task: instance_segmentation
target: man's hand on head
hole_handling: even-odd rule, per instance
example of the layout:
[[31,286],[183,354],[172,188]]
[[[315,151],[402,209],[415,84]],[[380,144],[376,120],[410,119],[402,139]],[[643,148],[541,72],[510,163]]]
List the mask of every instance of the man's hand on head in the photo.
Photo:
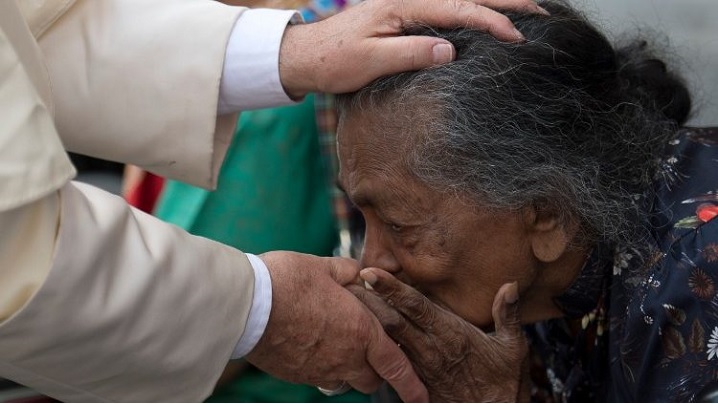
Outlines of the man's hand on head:
[[309,92],[318,91],[332,93],[343,93],[357,90],[379,77],[404,71],[416,70],[453,61],[456,55],[452,44],[440,38],[404,35],[405,28],[418,24],[446,28],[466,27],[485,31],[504,41],[520,41],[524,39],[507,17],[494,9],[542,13],[547,13],[532,0],[367,0],[323,21],[312,24],[291,26],[286,29],[280,50],[280,78],[288,96],[298,99]]

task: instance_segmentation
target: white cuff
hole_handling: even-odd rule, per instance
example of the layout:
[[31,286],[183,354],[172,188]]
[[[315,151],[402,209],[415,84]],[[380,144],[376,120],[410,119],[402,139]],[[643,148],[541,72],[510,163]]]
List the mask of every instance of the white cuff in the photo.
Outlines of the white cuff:
[[237,359],[246,355],[254,348],[265,331],[271,309],[272,301],[272,289],[271,280],[268,269],[262,260],[258,257],[252,254],[246,254],[254,271],[255,283],[252,305],[244,332],[236,346],[232,354],[231,359]]
[[220,87],[218,114],[222,114],[291,104],[295,102],[286,95],[281,83],[279,73],[279,51],[284,32],[288,23],[302,22],[301,17],[295,10],[249,9],[240,14],[228,41]]

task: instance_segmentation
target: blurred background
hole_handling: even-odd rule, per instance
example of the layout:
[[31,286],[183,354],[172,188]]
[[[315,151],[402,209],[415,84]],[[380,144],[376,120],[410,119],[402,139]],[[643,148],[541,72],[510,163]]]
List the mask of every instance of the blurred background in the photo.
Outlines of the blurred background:
[[688,81],[694,97],[694,116],[687,124],[697,126],[718,126],[718,1],[713,0],[568,0],[576,7],[585,11],[589,18],[612,35],[612,39],[624,38],[624,34],[642,37],[652,43],[667,45],[668,59],[673,61]]

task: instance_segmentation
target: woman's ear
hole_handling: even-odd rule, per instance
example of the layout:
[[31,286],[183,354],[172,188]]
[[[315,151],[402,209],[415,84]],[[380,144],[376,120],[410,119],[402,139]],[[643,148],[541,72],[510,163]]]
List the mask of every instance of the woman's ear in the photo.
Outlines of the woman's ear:
[[559,259],[567,249],[575,231],[571,229],[567,228],[566,224],[561,221],[558,214],[554,211],[533,206],[525,208],[524,217],[528,232],[529,240],[534,256],[540,261],[544,263],[550,263]]

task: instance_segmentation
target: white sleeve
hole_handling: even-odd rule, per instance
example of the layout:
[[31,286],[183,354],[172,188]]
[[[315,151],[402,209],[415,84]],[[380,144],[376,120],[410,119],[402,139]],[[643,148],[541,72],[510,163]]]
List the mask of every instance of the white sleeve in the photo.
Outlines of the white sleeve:
[[262,260],[258,257],[252,254],[246,254],[248,259],[254,270],[254,291],[252,304],[246,324],[244,333],[237,344],[230,359],[241,358],[247,354],[254,348],[264,332],[268,321],[271,308],[272,298],[272,291],[271,280],[268,269]]
[[251,9],[242,13],[231,32],[227,47],[220,87],[218,110],[219,114],[291,104],[295,102],[286,95],[281,83],[279,73],[279,51],[286,24],[302,21],[300,15],[294,10]]

